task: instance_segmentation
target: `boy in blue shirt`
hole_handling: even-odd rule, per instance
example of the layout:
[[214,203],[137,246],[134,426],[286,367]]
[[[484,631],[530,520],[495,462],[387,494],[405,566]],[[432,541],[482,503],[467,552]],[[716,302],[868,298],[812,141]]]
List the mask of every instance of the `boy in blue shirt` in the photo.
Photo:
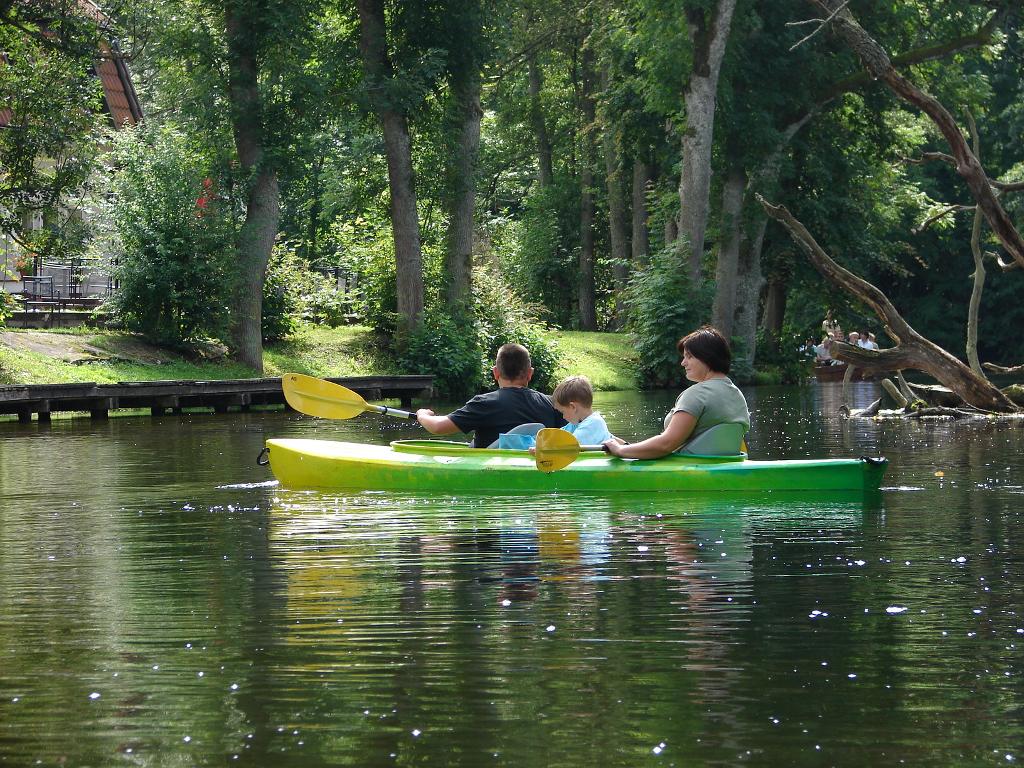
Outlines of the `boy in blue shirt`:
[[593,391],[590,381],[584,376],[571,376],[562,381],[555,389],[552,395],[554,405],[568,423],[562,429],[574,435],[580,445],[600,445],[605,441],[613,438],[601,414],[593,410]]

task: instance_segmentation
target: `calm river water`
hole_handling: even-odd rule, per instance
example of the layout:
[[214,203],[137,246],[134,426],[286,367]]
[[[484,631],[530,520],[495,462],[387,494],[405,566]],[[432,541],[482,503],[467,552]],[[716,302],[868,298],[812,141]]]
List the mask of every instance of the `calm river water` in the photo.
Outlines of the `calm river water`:
[[[670,495],[470,497],[294,492],[278,487],[254,459],[267,436],[306,436],[376,442],[417,434],[405,424],[368,414],[347,422],[324,422],[284,413],[59,420],[51,425],[0,423],[0,764],[16,766],[329,766],[476,766],[913,765],[1010,764],[1024,760],[1024,424],[848,422],[836,417],[839,385],[747,390],[755,420],[750,453],[761,458],[885,455],[892,461],[881,496],[867,501],[692,497]],[[599,395],[598,404],[614,432],[629,438],[653,433],[673,395]],[[874,398],[874,384],[855,389],[860,405]]]

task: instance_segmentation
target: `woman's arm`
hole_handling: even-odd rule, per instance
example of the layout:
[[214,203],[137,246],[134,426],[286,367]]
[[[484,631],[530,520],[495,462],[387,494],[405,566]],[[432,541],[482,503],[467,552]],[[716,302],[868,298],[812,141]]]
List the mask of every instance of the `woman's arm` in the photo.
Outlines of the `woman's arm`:
[[637,443],[622,445],[613,440],[605,441],[604,445],[610,454],[623,458],[651,459],[664,457],[676,450],[685,443],[692,433],[696,424],[696,418],[691,414],[684,411],[676,411],[672,416],[666,429],[660,434]]

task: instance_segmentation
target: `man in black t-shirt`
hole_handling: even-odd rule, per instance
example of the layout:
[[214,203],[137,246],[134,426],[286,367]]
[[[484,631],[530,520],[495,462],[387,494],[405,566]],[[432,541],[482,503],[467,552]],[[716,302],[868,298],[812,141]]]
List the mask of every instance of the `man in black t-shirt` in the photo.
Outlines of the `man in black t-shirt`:
[[498,384],[497,390],[476,396],[460,408],[446,416],[435,415],[431,409],[419,409],[416,414],[419,422],[429,433],[443,435],[474,432],[473,447],[485,448],[498,439],[498,435],[522,424],[539,422],[548,427],[560,427],[567,422],[554,407],[549,397],[527,387],[534,371],[526,348],[518,344],[505,344],[498,350],[496,362],[491,372]]

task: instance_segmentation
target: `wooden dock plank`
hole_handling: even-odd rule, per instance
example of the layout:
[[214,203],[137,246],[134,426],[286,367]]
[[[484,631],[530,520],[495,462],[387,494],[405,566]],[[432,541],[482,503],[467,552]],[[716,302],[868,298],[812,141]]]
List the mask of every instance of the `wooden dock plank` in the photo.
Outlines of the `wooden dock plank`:
[[[166,409],[195,408],[209,408],[221,414],[232,407],[246,409],[251,405],[285,404],[279,377],[266,378],[200,381],[190,380],[166,380],[104,384],[89,382],[58,384],[0,386],[0,413],[15,414],[23,421],[32,414],[49,414],[55,412],[88,412],[95,418],[105,418],[110,410],[130,408],[135,409],[149,409],[153,415],[161,415]],[[433,376],[399,376],[335,377],[328,380],[347,387],[369,400],[398,398],[407,408],[414,398],[429,398],[433,385]]]

